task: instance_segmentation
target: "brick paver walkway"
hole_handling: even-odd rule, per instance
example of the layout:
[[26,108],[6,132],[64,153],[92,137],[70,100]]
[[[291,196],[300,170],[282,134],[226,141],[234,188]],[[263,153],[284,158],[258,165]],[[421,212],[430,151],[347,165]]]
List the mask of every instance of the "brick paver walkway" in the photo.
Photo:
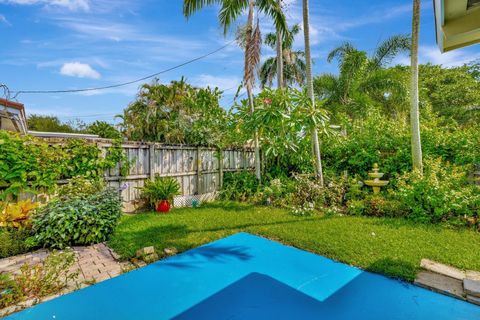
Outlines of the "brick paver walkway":
[[[59,295],[67,293],[83,287],[109,279],[119,275],[125,270],[133,269],[131,263],[119,261],[118,256],[105,244],[101,243],[86,247],[72,247],[76,257],[76,261],[70,270],[73,272],[78,272],[78,277],[76,281],[69,284],[67,288]],[[41,262],[49,255],[49,251],[45,249],[41,249],[34,252],[2,259],[0,259],[0,273],[7,273],[18,274],[22,265],[27,264],[33,265]],[[37,303],[41,301],[29,301],[18,306],[14,306],[0,310],[0,317],[19,310],[32,304]],[[56,297],[57,295],[41,300],[44,301]]]

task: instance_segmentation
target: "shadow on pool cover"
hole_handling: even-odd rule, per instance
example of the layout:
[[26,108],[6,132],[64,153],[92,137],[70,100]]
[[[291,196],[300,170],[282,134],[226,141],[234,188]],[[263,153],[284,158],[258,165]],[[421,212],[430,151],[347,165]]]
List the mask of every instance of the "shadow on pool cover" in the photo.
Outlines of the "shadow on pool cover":
[[394,288],[385,285],[385,280],[378,276],[363,272],[324,301],[317,300],[304,293],[269,276],[258,273],[251,273],[176,316],[172,319],[178,320],[203,319],[303,319],[427,319],[436,311],[421,303],[417,305],[417,296],[399,298],[397,291],[413,288],[407,284]]
[[258,273],[250,273],[250,274],[230,285],[196,305],[177,316],[173,318],[177,320],[186,319],[296,319],[312,319],[318,316],[321,310],[322,303],[295,289],[287,285],[268,276]]

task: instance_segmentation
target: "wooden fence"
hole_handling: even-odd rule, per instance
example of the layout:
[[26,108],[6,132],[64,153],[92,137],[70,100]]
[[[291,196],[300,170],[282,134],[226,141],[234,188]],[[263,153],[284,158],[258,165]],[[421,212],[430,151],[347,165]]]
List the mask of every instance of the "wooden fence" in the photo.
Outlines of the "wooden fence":
[[[191,204],[193,199],[203,201],[212,199],[221,188],[224,172],[230,172],[254,169],[254,152],[250,149],[229,149],[221,150],[217,149],[182,145],[168,145],[149,143],[128,142],[121,145],[130,162],[130,171],[127,176],[120,176],[120,167],[108,170],[105,177],[109,186],[120,189],[124,204],[124,210],[130,213],[143,205],[140,196],[139,188],[143,186],[146,179],[154,179],[155,176],[176,178],[181,188],[181,195],[175,198],[175,206],[187,206]],[[96,142],[100,149],[107,150],[112,144],[108,142]]]

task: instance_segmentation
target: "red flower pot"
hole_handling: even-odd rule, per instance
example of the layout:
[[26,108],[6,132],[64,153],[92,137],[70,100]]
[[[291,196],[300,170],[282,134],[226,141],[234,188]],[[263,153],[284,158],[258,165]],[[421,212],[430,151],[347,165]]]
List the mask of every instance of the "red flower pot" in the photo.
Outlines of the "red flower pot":
[[170,204],[168,200],[161,200],[157,205],[156,210],[157,212],[166,213],[170,211]]

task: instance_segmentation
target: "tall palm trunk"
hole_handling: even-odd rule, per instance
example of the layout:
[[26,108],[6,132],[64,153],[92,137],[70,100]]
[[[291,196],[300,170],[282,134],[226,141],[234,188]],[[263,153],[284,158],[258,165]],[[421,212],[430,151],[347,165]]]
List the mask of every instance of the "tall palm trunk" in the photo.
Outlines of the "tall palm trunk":
[[[308,94],[311,101],[311,106],[314,110],[315,106],[315,100],[313,86],[312,64],[311,55],[310,43],[309,22],[309,0],[303,0],[303,15],[305,46],[306,70],[306,78]],[[313,151],[315,159],[315,163],[316,175],[320,185],[323,187],[324,183],[322,165],[321,158],[320,145],[318,137],[318,131],[316,127],[313,127],[311,132],[312,138]]]
[[[281,90],[284,86],[283,61],[283,35],[282,31],[277,28],[276,34],[277,40],[276,48],[277,52],[277,87]],[[279,6],[281,7],[281,0],[277,0]]]
[[413,169],[423,173],[422,153],[420,129],[419,116],[418,70],[418,51],[420,15],[420,0],[414,0],[413,3],[412,36],[411,57],[411,112],[410,116],[411,124],[411,143],[412,151]]
[[[253,88],[253,72],[249,71],[252,66],[250,64],[250,59],[249,44],[251,44],[253,31],[254,11],[255,0],[249,0],[249,7],[247,24],[246,39],[247,44],[245,50],[245,79],[246,87],[250,109],[250,112],[253,113],[255,109],[254,103]],[[261,169],[260,152],[258,136],[258,129],[256,129],[254,135],[255,161],[255,173],[256,177],[260,182],[261,178]]]

